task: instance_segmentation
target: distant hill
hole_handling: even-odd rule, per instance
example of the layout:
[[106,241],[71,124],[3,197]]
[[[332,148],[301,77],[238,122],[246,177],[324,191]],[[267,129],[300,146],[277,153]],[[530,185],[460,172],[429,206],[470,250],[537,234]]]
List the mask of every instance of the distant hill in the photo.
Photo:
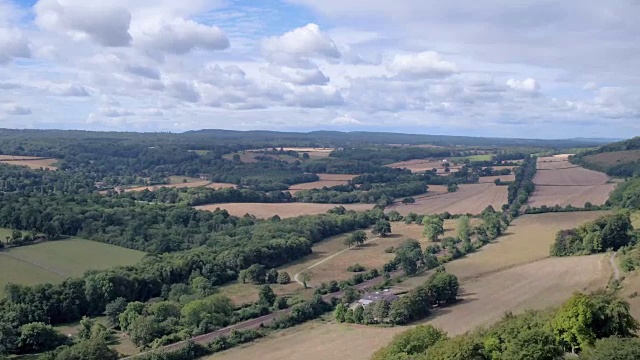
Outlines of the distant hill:
[[625,177],[640,176],[640,137],[636,137],[631,139],[604,145],[594,150],[586,151],[570,158],[573,163],[579,164],[590,169],[604,172],[612,176]]

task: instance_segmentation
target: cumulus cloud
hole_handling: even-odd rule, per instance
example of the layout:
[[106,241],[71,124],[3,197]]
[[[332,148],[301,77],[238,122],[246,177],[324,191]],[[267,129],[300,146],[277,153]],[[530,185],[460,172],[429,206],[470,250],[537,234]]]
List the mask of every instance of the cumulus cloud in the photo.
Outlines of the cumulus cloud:
[[112,47],[130,46],[132,38],[129,32],[131,20],[131,14],[127,8],[105,2],[89,2],[78,0],[40,0],[34,7],[36,14],[36,23],[43,28],[48,30],[65,32],[77,38],[88,38],[103,46]]
[[160,80],[161,76],[160,72],[157,68],[149,66],[137,65],[126,65],[126,71],[132,74],[146,78],[156,80]]
[[294,68],[286,66],[271,65],[268,69],[269,74],[282,80],[282,81],[297,85],[326,85],[330,80],[320,69],[316,68],[306,69]]
[[305,87],[296,88],[295,91],[287,96],[287,103],[291,106],[297,106],[309,108],[321,108],[342,105],[345,101],[340,91],[339,90],[329,86],[309,86]]
[[48,88],[54,94],[59,96],[80,97],[84,97],[91,96],[87,89],[83,86],[75,84],[60,84],[58,85],[53,85]]
[[303,27],[297,28],[278,37],[272,37],[265,39],[262,43],[263,52],[270,58],[278,58],[279,56],[310,57],[339,58],[341,55],[334,41],[327,35],[322,32],[317,24],[310,23]]
[[537,93],[540,89],[540,85],[536,80],[532,78],[528,78],[524,80],[518,80],[514,78],[507,80],[506,84],[511,88],[517,91],[528,93]]
[[424,78],[431,78],[448,76],[459,71],[457,67],[454,63],[443,60],[439,54],[433,51],[426,51],[416,54],[402,54],[396,55],[388,65],[389,70],[402,77],[411,78],[419,77]]
[[166,84],[167,89],[172,96],[180,100],[190,103],[197,103],[200,99],[200,94],[195,87],[193,83],[184,81],[171,81]]
[[0,28],[0,63],[6,63],[15,58],[28,58],[32,55],[29,46],[29,42],[22,32],[17,29]]
[[210,50],[222,50],[228,48],[230,44],[226,34],[221,29],[216,26],[210,26],[198,23],[194,21],[178,18],[167,22],[163,21],[146,24],[135,41],[136,44],[147,50],[181,55],[186,54],[195,49]]
[[334,118],[331,122],[331,124],[342,125],[358,125],[362,124],[362,122],[358,120],[347,114],[345,114],[345,115]]

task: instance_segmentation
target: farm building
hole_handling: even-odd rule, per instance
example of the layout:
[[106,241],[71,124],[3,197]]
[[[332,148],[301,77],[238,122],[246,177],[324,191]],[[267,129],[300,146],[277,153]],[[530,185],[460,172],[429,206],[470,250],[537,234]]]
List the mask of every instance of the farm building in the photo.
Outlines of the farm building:
[[392,302],[400,298],[395,294],[394,294],[388,290],[390,289],[386,289],[382,291],[378,291],[370,293],[366,293],[357,303],[363,306],[367,306],[378,301],[384,300],[388,302]]

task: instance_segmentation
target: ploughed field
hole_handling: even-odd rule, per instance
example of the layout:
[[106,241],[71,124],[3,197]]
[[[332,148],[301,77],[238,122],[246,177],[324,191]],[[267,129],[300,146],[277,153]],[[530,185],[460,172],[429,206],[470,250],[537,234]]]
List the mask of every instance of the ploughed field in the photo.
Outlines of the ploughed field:
[[595,205],[601,205],[605,203],[616,184],[609,182],[609,178],[606,174],[586,169],[570,163],[567,159],[567,155],[557,155],[552,157],[542,157],[538,159],[536,175],[533,180],[536,188],[529,200],[528,205],[534,207],[559,205],[563,207],[570,205],[582,208],[587,201]]
[[42,157],[24,156],[4,155],[0,155],[0,163],[8,164],[9,165],[24,166],[28,167],[32,169],[38,169],[42,168],[52,170],[57,170],[57,167],[52,165],[58,161],[57,159]]
[[50,282],[54,283],[59,282],[71,276],[81,276],[88,270],[109,268],[117,266],[134,264],[144,257],[145,253],[112,245],[81,239],[72,239],[52,241],[14,248],[7,248],[0,251],[0,289],[4,287],[9,282],[28,285]]
[[344,206],[347,210],[364,211],[369,210],[373,208],[374,204],[329,204],[307,203],[221,203],[217,204],[213,204],[196,206],[195,208],[201,210],[214,211],[216,208],[225,209],[232,215],[241,217],[248,213],[259,218],[269,218],[277,215],[282,218],[296,217],[303,215],[311,215],[325,213],[329,210],[339,206]]
[[613,166],[622,163],[632,162],[640,160],[640,150],[628,150],[622,151],[607,152],[591,155],[586,156],[582,159],[588,162],[600,165],[604,165]]
[[492,182],[490,183],[468,184],[461,184],[456,192],[450,193],[444,193],[434,196],[416,197],[416,203],[406,205],[399,202],[387,207],[388,211],[397,210],[400,214],[405,215],[411,212],[419,214],[437,214],[448,212],[451,214],[480,214],[486,207],[490,205],[499,210],[503,204],[507,203],[507,186],[497,186]]

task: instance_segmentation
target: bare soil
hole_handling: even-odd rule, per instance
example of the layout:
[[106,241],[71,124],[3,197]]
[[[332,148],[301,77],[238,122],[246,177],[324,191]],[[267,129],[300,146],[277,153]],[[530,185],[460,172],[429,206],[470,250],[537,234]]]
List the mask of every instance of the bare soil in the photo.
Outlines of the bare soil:
[[225,209],[231,214],[237,216],[243,216],[248,213],[254,215],[258,218],[269,218],[275,215],[285,218],[325,213],[329,210],[339,206],[343,206],[348,210],[363,211],[373,209],[373,204],[327,204],[305,203],[223,203],[219,204],[213,204],[196,206],[195,209],[212,211],[218,208]]
[[640,160],[640,150],[626,150],[628,151],[623,151],[607,152],[593,155],[585,156],[584,160],[588,162],[593,163],[612,166],[621,163],[631,162]]
[[0,163],[8,164],[9,165],[24,166],[28,167],[32,169],[48,168],[50,170],[57,170],[57,167],[52,165],[58,161],[58,159],[37,157],[25,156],[0,155]]
[[289,191],[293,194],[301,190],[316,189],[321,189],[324,187],[330,187],[334,186],[347,184],[349,180],[351,180],[358,175],[340,174],[318,174],[320,181],[296,184],[290,186]]
[[386,208],[389,210],[395,210],[404,215],[413,212],[419,214],[439,214],[444,212],[448,212],[452,214],[480,214],[487,206],[491,205],[496,209],[500,209],[503,204],[507,203],[507,186],[497,186],[492,183],[483,183],[481,184],[462,184],[456,192],[418,198],[414,204],[406,205],[398,202]]
[[515,181],[515,174],[511,174],[509,175],[502,175],[492,176],[480,177],[479,179],[479,183],[494,183],[496,179],[500,179],[503,182],[508,182]]

